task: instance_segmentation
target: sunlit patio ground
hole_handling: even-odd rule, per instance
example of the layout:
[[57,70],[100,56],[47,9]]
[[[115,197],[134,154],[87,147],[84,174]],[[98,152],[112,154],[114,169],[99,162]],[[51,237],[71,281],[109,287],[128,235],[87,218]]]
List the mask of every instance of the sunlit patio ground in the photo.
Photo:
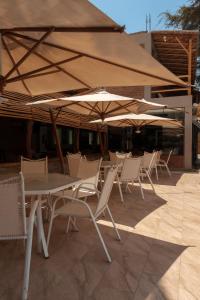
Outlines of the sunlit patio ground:
[[[99,221],[100,228],[112,257],[112,264],[107,263],[102,249],[91,222],[84,220],[78,222],[80,232],[70,232],[67,236],[64,232],[65,222],[63,218],[55,220],[49,251],[51,258],[45,259],[37,253],[35,240],[33,247],[30,279],[29,300],[76,300],[80,299],[97,300],[141,300],[145,299],[152,300],[164,299],[171,300],[185,300],[200,299],[200,173],[173,173],[172,178],[163,172],[156,186],[156,196],[152,191],[149,184],[144,184],[145,192],[145,201],[143,201],[137,186],[132,194],[125,193],[125,204],[121,203],[117,187],[114,187],[110,201],[110,207],[122,237],[122,242],[117,241],[107,216]],[[0,242],[0,300],[19,300],[21,291],[23,268],[23,242]]]

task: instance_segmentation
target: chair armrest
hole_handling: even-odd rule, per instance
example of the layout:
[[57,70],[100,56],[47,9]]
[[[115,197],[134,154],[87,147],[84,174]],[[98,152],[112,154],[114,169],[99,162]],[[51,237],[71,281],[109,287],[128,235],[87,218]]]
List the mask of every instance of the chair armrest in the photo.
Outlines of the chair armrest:
[[64,197],[57,199],[59,200],[63,200],[63,199],[77,202],[83,204],[81,205],[85,205],[89,211],[91,216],[93,216],[93,215],[92,211],[90,207],[87,203],[87,202],[84,201],[76,198],[74,197],[66,196],[62,196]]
[[[91,190],[91,192],[94,191],[97,193],[100,193],[95,185],[96,184],[91,183],[83,182],[85,183],[81,183],[76,190],[76,196],[82,187],[83,188],[88,191],[90,192]],[[93,188],[89,188],[88,185],[92,187]]]

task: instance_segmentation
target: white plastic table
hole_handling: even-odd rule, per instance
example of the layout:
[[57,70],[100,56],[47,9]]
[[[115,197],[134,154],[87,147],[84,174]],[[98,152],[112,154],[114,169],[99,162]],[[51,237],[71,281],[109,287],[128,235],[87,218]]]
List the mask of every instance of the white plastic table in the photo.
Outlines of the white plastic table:
[[77,178],[69,177],[71,176],[55,173],[50,173],[44,176],[35,174],[30,176],[26,176],[25,179],[25,195],[28,196],[36,196],[39,201],[39,203],[37,209],[37,222],[38,228],[37,232],[38,236],[38,249],[41,253],[41,245],[44,251],[44,255],[47,259],[48,257],[48,250],[45,237],[42,217],[41,202],[42,196],[46,195],[50,196],[55,193],[71,187],[75,184],[79,183],[79,180],[81,184],[81,180]]

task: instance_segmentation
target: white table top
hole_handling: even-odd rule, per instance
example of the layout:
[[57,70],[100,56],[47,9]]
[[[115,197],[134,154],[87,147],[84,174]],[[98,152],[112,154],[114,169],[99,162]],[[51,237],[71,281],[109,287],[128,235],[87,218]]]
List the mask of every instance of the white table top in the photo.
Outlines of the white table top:
[[25,194],[28,195],[37,195],[52,194],[63,190],[72,187],[74,184],[81,183],[81,179],[75,178],[68,175],[61,174],[57,173],[50,173],[45,176],[41,176],[41,175],[37,176],[25,177]]
[[[77,178],[71,177],[68,175],[61,174],[57,173],[50,173],[46,175],[35,174],[30,176],[26,176],[24,177],[25,187],[25,194],[28,195],[39,195],[52,194],[63,190],[71,187],[75,184],[81,183],[81,179]],[[1,180],[17,175],[12,173],[13,174],[1,174],[0,176],[0,180]]]

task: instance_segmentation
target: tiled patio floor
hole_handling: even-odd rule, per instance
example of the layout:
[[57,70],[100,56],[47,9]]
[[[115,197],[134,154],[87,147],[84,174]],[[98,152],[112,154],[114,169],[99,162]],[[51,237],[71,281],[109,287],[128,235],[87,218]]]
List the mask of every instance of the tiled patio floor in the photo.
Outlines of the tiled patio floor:
[[[80,231],[64,234],[65,221],[61,218],[55,221],[50,244],[50,259],[46,260],[36,253],[36,246],[34,241],[31,268],[29,296],[29,300],[87,300],[142,300],[146,299],[151,300],[165,299],[170,300],[187,300],[200,299],[200,175],[196,173],[175,174],[170,178],[163,173],[156,187],[157,196],[152,192],[149,185],[145,183],[145,201],[143,201],[138,188],[131,194],[127,193],[125,197],[125,204],[121,204],[117,188],[114,187],[110,201],[110,207],[121,234],[122,242],[117,242],[107,217],[100,220],[100,228],[107,244],[112,258],[112,264],[106,262],[104,254],[93,227],[91,223],[83,220],[78,222]],[[0,300],[20,300],[21,284],[23,269],[23,243],[19,242],[0,242]]]

